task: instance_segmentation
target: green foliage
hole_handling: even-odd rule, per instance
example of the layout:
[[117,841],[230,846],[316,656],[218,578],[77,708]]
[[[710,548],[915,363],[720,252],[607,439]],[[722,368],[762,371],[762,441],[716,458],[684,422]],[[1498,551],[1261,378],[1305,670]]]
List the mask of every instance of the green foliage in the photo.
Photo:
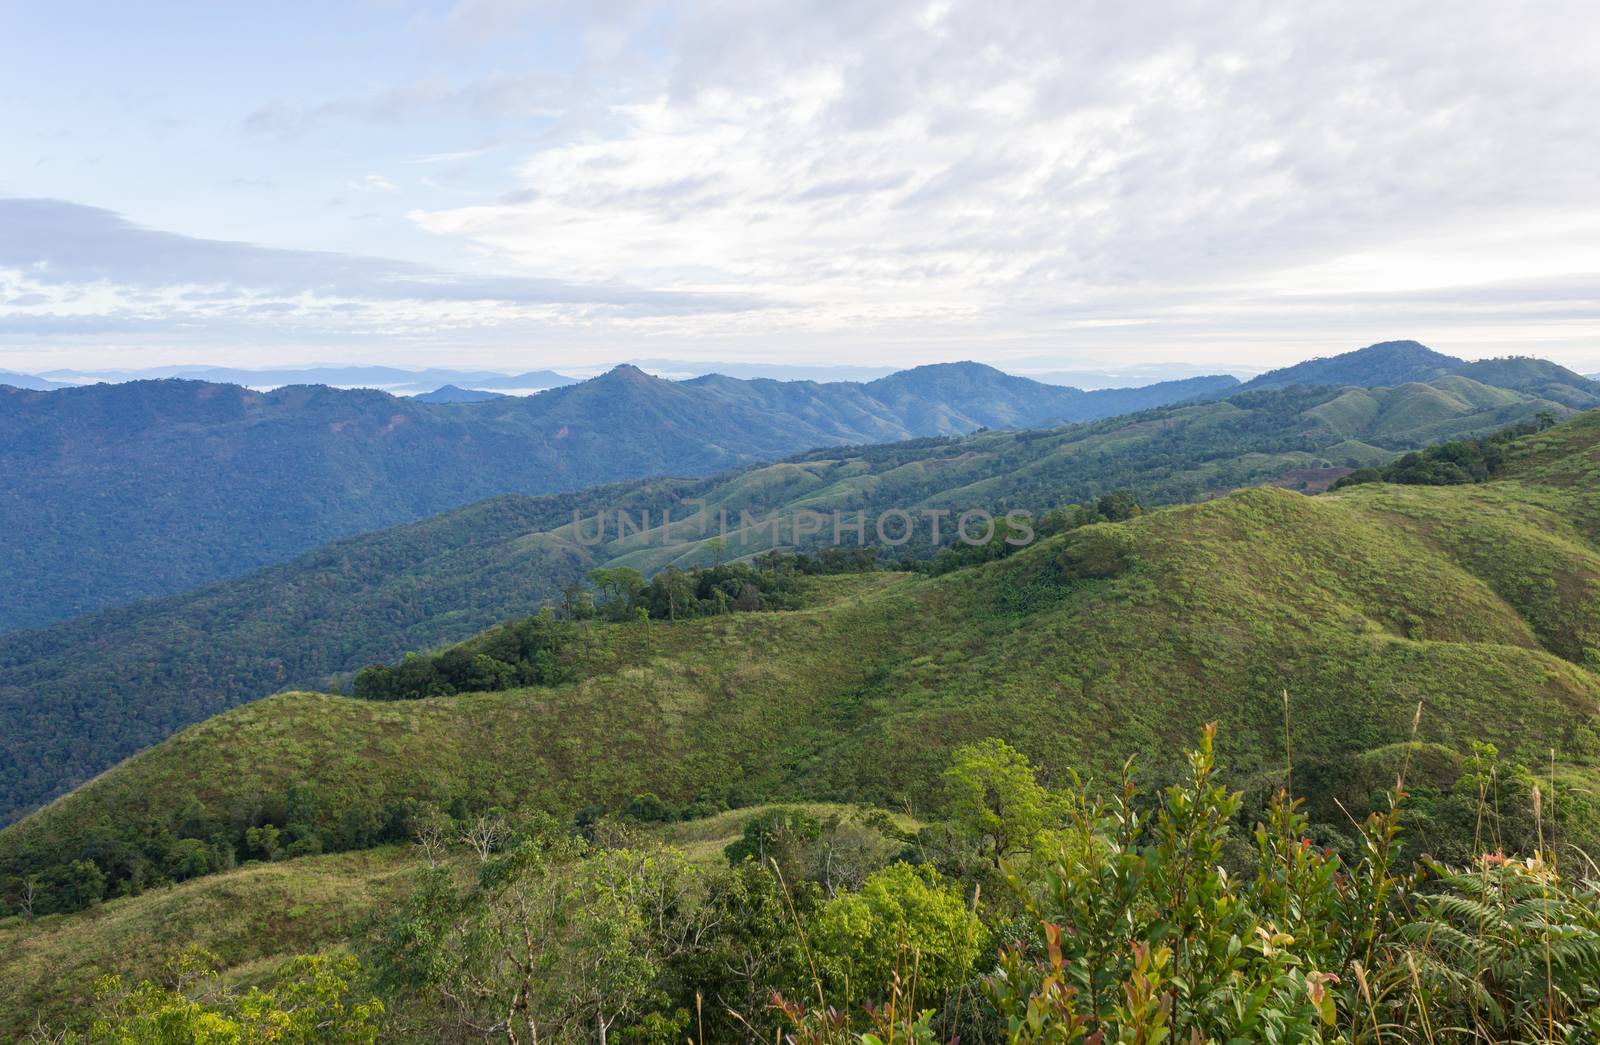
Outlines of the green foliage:
[[375,999],[358,1000],[352,987],[360,969],[353,957],[300,956],[277,971],[269,987],[234,994],[215,978],[220,960],[204,950],[190,949],[169,970],[170,986],[145,981],[130,987],[114,975],[101,983],[98,993],[99,1012],[85,1037],[68,1034],[64,1041],[121,1045],[150,1045],[156,1043],[223,1045],[370,1045],[377,1040],[382,1004]]
[[559,684],[571,674],[563,659],[576,634],[571,623],[557,621],[548,607],[539,614],[501,626],[475,642],[428,655],[410,654],[398,666],[369,665],[356,674],[351,693],[360,700],[411,700],[470,692],[487,692],[527,686]]
[[822,822],[803,810],[779,807],[753,816],[746,822],[740,839],[728,845],[724,851],[725,858],[734,865],[749,859],[761,864],[774,861],[781,867],[794,867],[799,850],[821,838]]
[[894,983],[913,984],[926,996],[937,998],[965,983],[989,943],[990,933],[967,903],[956,883],[944,881],[931,867],[896,863],[868,877],[859,890],[833,898],[820,909],[814,922],[813,941],[825,986],[836,1000],[848,1003],[882,1000]]
[[721,908],[701,891],[701,876],[677,853],[665,849],[594,848],[547,823],[514,848],[481,860],[476,884],[459,890],[444,866],[428,871],[419,890],[385,922],[369,947],[378,983],[396,1000],[401,1021],[421,1038],[452,1037],[466,1029],[514,1041],[580,1041],[648,1026],[651,1041],[683,1034],[688,1016],[672,1006],[667,981],[671,965],[699,949],[720,918]]
[[1506,461],[1505,452],[1507,445],[1525,436],[1542,431],[1554,424],[1556,419],[1553,413],[1543,412],[1532,422],[1511,426],[1475,439],[1455,440],[1406,454],[1382,468],[1362,468],[1333,483],[1333,489],[1377,481],[1412,485],[1443,485],[1485,482],[1499,473]]
[[1038,935],[1005,951],[988,987],[1013,1043],[1091,1041],[1579,1041],[1592,1035],[1600,982],[1600,928],[1593,885],[1564,881],[1540,856],[1523,862],[1485,856],[1474,872],[1403,872],[1394,859],[1406,778],[1404,768],[1387,810],[1372,815],[1360,829],[1360,855],[1347,863],[1308,843],[1308,822],[1286,795],[1279,796],[1255,831],[1255,853],[1247,873],[1231,875],[1220,862],[1241,796],[1217,784],[1209,729],[1183,783],[1167,788],[1153,815],[1141,812],[1130,775],[1109,803],[1080,790],[1069,798],[1074,824],[1050,859],[1011,874]]
[[945,771],[946,805],[953,825],[982,840],[987,856],[997,868],[1002,860],[1031,848],[1054,815],[1054,804],[1048,792],[1036,781],[1033,769],[1022,754],[1002,740],[990,738],[980,743],[955,749],[950,767]]

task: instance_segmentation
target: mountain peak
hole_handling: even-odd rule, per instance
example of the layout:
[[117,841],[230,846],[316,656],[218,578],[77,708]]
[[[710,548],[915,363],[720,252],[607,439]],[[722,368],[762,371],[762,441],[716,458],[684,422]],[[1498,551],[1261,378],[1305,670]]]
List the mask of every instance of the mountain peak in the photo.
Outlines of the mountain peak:
[[1464,360],[1437,352],[1413,339],[1380,342],[1336,356],[1318,358],[1262,374],[1244,385],[1240,391],[1296,386],[1349,385],[1365,387],[1389,387],[1416,381],[1426,381],[1455,371],[1466,364]]
[[502,393],[464,388],[454,384],[446,384],[430,392],[419,394],[413,397],[413,401],[417,402],[443,404],[457,404],[483,402],[506,398]]

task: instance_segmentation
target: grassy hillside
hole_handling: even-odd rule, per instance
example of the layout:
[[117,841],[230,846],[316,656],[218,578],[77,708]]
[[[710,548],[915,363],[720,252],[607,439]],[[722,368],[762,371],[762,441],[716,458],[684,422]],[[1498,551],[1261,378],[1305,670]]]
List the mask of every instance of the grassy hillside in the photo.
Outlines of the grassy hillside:
[[392,704],[297,692],[255,702],[192,727],[0,833],[0,874],[85,851],[96,825],[158,821],[194,800],[217,815],[314,784],[316,817],[333,832],[351,809],[384,810],[408,798],[481,806],[533,804],[565,814],[595,803],[617,807],[644,790],[680,804],[705,796],[866,801],[913,810],[924,803],[951,747],[991,735],[1007,738],[1057,780],[1071,768],[1107,774],[1129,753],[1163,767],[1207,721],[1219,721],[1239,774],[1270,773],[1282,765],[1283,689],[1291,694],[1296,764],[1324,772],[1405,739],[1417,701],[1424,703],[1420,738],[1458,752],[1483,739],[1522,764],[1547,767],[1552,756],[1574,781],[1595,778],[1600,681],[1592,651],[1600,625],[1592,487],[1559,484],[1595,468],[1600,424],[1591,415],[1519,443],[1509,479],[1454,488],[1367,485],[1316,498],[1268,487],[1071,532],[985,566],[933,578],[888,574],[818,579],[808,609],[665,623],[596,624],[565,652],[580,679],[567,685]]
[[105,904],[77,915],[0,919],[0,1037],[19,1041],[36,1023],[56,1027],[72,1018],[105,975],[161,980],[167,965],[192,945],[217,953],[236,978],[245,978],[288,957],[342,943],[372,908],[408,886],[415,858],[406,847],[393,847],[274,863],[255,863],[221,874]]
[[[1479,433],[1565,407],[1535,398],[1484,407],[1452,377],[1454,391],[1419,385],[1390,390],[1290,389],[1141,413],[1088,425],[1041,431],[994,431],[965,437],[820,451],[706,480],[657,480],[544,498],[500,498],[406,527],[340,542],[290,563],[182,596],[93,615],[35,633],[0,637],[0,823],[183,727],[246,700],[291,687],[319,688],[364,664],[464,638],[500,619],[532,611],[594,565],[630,565],[645,570],[760,552],[774,543],[770,531],[735,540],[721,553],[708,546],[719,510],[737,527],[743,510],[760,519],[769,513],[885,511],[1046,509],[1129,487],[1152,505],[1194,499],[1265,481],[1312,488],[1424,440],[1403,428],[1406,404],[1431,395],[1458,413],[1418,412],[1419,430],[1429,436]],[[611,512],[604,541],[591,545],[579,540],[570,522],[576,509],[592,524],[595,512]],[[649,511],[650,533],[618,537],[615,510],[625,509],[636,524]],[[901,553],[925,555],[932,532],[925,519]],[[662,518],[673,511],[675,545],[664,542]]]

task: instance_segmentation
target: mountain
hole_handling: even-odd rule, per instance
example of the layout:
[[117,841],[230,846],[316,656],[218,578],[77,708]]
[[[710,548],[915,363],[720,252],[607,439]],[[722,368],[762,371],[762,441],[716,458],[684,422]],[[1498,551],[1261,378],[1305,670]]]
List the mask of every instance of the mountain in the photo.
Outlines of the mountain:
[[[629,565],[645,571],[754,554],[793,537],[762,530],[717,550],[711,546],[724,511],[736,529],[745,510],[758,520],[771,514],[910,511],[923,521],[899,553],[928,553],[932,534],[923,512],[946,510],[944,542],[954,516],[973,508],[1035,512],[1129,487],[1149,505],[1196,500],[1260,482],[1312,490],[1435,439],[1486,432],[1567,408],[1452,377],[1444,389],[1426,385],[1373,392],[1304,387],[1260,392],[1047,431],[1016,430],[811,452],[701,480],[651,480],[546,497],[500,497],[412,525],[344,540],[287,563],[182,595],[87,615],[40,631],[0,638],[0,823],[191,723],[282,688],[326,685],[367,663],[460,639],[503,618],[532,611],[596,565]],[[698,401],[693,390],[626,371],[613,378],[669,400],[650,412],[672,423]],[[785,410],[802,402],[793,384],[732,383],[742,395],[720,416],[761,414],[762,395],[785,393]],[[593,384],[565,390],[572,413],[592,413]],[[597,511],[608,513],[604,540],[586,544]],[[618,510],[649,533],[618,536]],[[664,540],[663,513],[669,511],[674,542]],[[585,518],[583,539],[572,525],[575,511]],[[1404,427],[1412,410],[1420,416],[1415,432]],[[433,410],[477,411],[472,405]]]
[[[801,609],[566,627],[553,653],[571,677],[558,684],[410,701],[378,702],[307,692],[284,693],[210,718],[127,761],[0,833],[0,881],[60,881],[61,868],[95,860],[108,883],[159,881],[180,838],[236,843],[247,824],[294,824],[318,848],[367,846],[410,802],[469,809],[531,805],[565,817],[592,805],[616,809],[645,791],[674,806],[737,792],[744,801],[849,800],[923,811],[954,746],[991,736],[1007,739],[1054,780],[1073,770],[1112,779],[1130,753],[1160,776],[1207,721],[1219,722],[1237,782],[1265,793],[1282,782],[1285,690],[1292,705],[1294,779],[1311,784],[1320,823],[1343,824],[1334,796],[1362,815],[1403,751],[1420,699],[1418,789],[1441,809],[1476,740],[1495,744],[1508,762],[1531,765],[1577,802],[1600,781],[1600,746],[1593,729],[1600,698],[1600,492],[1580,479],[1600,470],[1600,411],[1504,446],[1505,466],[1491,483],[1450,486],[1362,485],[1318,498],[1266,487],[1058,533],[998,561],[933,577],[887,571],[811,579]],[[1443,820],[1408,820],[1419,846],[1471,845],[1470,814],[1464,843]],[[1594,845],[1600,832],[1586,805],[1560,822],[1566,844]],[[469,642],[468,653],[501,647],[506,631]]]
[[0,386],[8,386],[28,390],[45,391],[65,386],[56,382],[32,375],[5,370],[0,370]]
[[53,380],[49,387],[67,387],[99,383],[122,383],[141,380],[182,379],[234,384],[262,391],[290,385],[323,385],[346,389],[367,388],[403,395],[421,394],[445,384],[492,389],[515,389],[523,394],[574,383],[579,379],[542,369],[512,376],[498,371],[468,371],[438,368],[418,370],[381,366],[323,366],[299,368],[250,369],[200,365],[176,365],[128,370],[54,370],[43,375]]
[[524,394],[577,383],[579,379],[548,370],[539,370],[510,375],[486,375],[473,381],[473,386],[482,389],[502,389]]
[[1423,382],[1456,371],[1465,361],[1436,352],[1415,341],[1401,340],[1374,344],[1365,348],[1331,357],[1314,359],[1263,374],[1245,383],[1244,390],[1288,387],[1296,385],[1350,385],[1364,387],[1387,387],[1413,382]]
[[[542,494],[650,475],[699,476],[816,447],[965,432],[983,426],[1084,420],[1218,392],[1233,379],[1197,379],[1136,390],[1085,392],[1049,386],[965,364],[921,369],[899,381],[827,384],[708,377],[687,382],[667,382],[626,364],[593,379],[532,395],[447,404],[373,391],[291,385],[263,393],[232,385],[172,379],[38,391],[0,390],[0,577],[8,596],[0,605],[0,630],[36,627],[110,605],[177,592],[279,561],[336,538],[402,523],[501,493]],[[535,382],[534,372],[505,380]]]
[[965,362],[917,367],[866,383],[861,390],[873,399],[888,406],[913,434],[948,434],[983,427],[1028,427],[1048,421],[1089,421],[1156,406],[1221,395],[1239,386],[1238,380],[1229,376],[1210,376],[1165,382],[1140,389],[1109,389],[1087,392],[1075,388],[1051,385],[1007,374],[982,364]]
[[429,403],[470,403],[485,402],[506,397],[499,393],[465,389],[452,385],[445,385],[433,391],[413,396],[413,401]]
[[1600,403],[1600,383],[1549,361],[1528,357],[1507,357],[1469,362],[1434,351],[1415,341],[1391,341],[1329,358],[1317,359],[1263,374],[1241,385],[1241,390],[1323,385],[1373,388],[1432,382],[1441,377],[1455,375],[1485,385],[1519,392],[1584,410]]

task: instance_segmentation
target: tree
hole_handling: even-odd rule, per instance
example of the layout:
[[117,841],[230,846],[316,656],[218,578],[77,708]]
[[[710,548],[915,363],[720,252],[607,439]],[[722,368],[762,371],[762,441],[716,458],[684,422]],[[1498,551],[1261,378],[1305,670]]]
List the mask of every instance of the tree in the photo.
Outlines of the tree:
[[253,988],[241,995],[231,993],[217,981],[218,957],[193,946],[168,968],[168,977],[177,987],[162,986],[148,980],[128,988],[118,976],[102,980],[98,991],[103,1010],[93,1021],[87,1041],[134,1045],[150,1042],[210,1042],[243,1045],[369,1045],[377,1040],[377,1020],[384,1008],[375,998],[360,1001],[350,996],[360,968],[351,956],[303,955],[286,962],[267,989]]
[[550,820],[519,846],[482,863],[477,887],[458,893],[447,867],[430,870],[423,889],[406,902],[380,932],[371,952],[378,982],[404,1004],[414,1004],[440,1024],[430,1037],[455,1041],[463,1033],[518,1042],[585,1040],[605,1042],[615,1027],[651,1023],[681,1041],[688,1014],[671,1009],[660,982],[668,965],[704,943],[718,908],[693,867],[675,850],[591,849],[580,837],[568,836]]
[[589,573],[589,579],[605,597],[604,611],[609,619],[618,621],[627,619],[639,596],[645,590],[646,582],[642,572],[630,567],[597,568]]
[[1030,848],[1053,814],[1054,800],[1038,782],[1026,757],[1001,739],[990,738],[980,743],[962,746],[955,751],[944,778],[951,822],[959,829],[978,838],[996,869],[1006,856]]
[[849,1001],[851,994],[870,1001],[876,991],[886,995],[897,981],[908,985],[915,976],[917,995],[936,999],[967,980],[980,954],[989,950],[990,934],[955,884],[942,879],[931,866],[897,863],[871,874],[858,892],[841,894],[823,905],[816,918],[815,939],[819,962],[833,989]]

